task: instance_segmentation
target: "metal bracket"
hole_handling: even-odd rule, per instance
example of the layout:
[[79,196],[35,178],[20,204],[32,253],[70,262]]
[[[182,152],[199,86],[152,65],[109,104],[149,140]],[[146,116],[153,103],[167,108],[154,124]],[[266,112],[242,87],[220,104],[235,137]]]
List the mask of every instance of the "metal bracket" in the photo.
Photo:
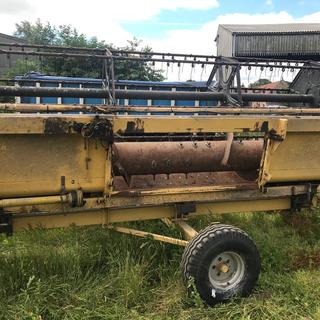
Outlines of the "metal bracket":
[[3,233],[4,233],[8,236],[11,236],[13,233],[12,216],[12,214],[1,213],[0,211],[0,234]]
[[105,79],[103,79],[103,88],[108,90],[109,96],[108,103],[112,105],[116,105],[115,90],[115,84],[114,65],[114,61],[113,56],[111,52],[107,47],[105,50],[105,55],[110,58],[108,59],[104,59],[103,64],[104,62],[104,67]]
[[271,129],[267,134],[267,138],[272,139],[270,140],[278,141],[282,142],[284,139],[283,135],[279,134],[273,129]]
[[175,218],[181,218],[184,216],[190,214],[188,213],[192,213],[196,212],[196,203],[194,202],[182,202],[180,203],[176,203],[176,207],[177,217]]
[[60,179],[61,182],[59,183],[61,184],[60,189],[60,195],[65,195],[66,193],[66,189],[65,176],[61,176]]
[[[222,91],[225,95],[225,103],[240,107],[243,105],[242,94],[240,71],[240,64],[238,65],[231,65],[231,71],[225,82],[223,76],[223,65],[214,65],[212,70],[206,83],[207,89],[212,89],[211,87],[213,79],[218,71],[218,83],[212,88],[220,92]],[[224,57],[219,57],[215,60],[220,63],[224,62],[226,63],[224,67],[228,67],[228,62],[239,63],[237,60]],[[237,99],[232,98],[230,94],[230,89],[235,78],[236,78],[237,94]]]
[[306,185],[307,192],[304,194],[295,194],[295,187],[292,187],[291,206],[291,211],[299,211],[303,208],[308,208],[311,206],[313,197],[315,194],[317,190],[318,185],[312,184],[310,183]]

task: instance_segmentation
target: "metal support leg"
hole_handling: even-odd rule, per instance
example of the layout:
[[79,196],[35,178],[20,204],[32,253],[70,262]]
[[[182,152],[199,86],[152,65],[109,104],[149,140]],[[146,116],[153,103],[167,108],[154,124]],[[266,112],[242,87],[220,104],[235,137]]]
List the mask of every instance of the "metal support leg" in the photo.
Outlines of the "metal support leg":
[[190,240],[196,236],[197,234],[198,236],[198,232],[189,225],[183,220],[175,220],[174,223],[180,227],[184,233],[186,240]]
[[173,244],[182,246],[186,246],[188,243],[188,241],[183,240],[165,236],[148,232],[138,230],[129,228],[121,227],[116,227],[109,225],[110,226],[106,226],[106,228],[122,233],[128,234],[140,237],[147,238],[148,238],[159,241]]

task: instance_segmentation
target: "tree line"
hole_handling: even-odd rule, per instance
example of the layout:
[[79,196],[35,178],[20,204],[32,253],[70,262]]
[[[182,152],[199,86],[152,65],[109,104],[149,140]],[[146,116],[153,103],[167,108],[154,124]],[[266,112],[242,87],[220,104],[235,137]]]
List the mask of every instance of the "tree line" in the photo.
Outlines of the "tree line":
[[[48,22],[44,23],[39,19],[34,23],[25,20],[16,24],[16,28],[14,35],[30,44],[47,45],[52,45],[91,48],[123,50],[130,50],[148,52],[152,51],[151,47],[147,46],[142,46],[142,41],[135,38],[127,41],[127,45],[123,47],[118,47],[113,44],[108,44],[104,41],[98,40],[97,37],[88,37],[70,25],[62,25],[58,26],[52,25]],[[16,64],[9,70],[7,76],[12,77],[34,71],[55,76],[81,77],[96,78],[104,78],[103,60],[94,58],[46,57],[42,57],[37,59],[31,58],[18,60]],[[154,69],[148,62],[124,61],[117,61],[114,66],[115,70],[115,78],[119,79],[149,81],[162,81],[164,78],[161,71]]]

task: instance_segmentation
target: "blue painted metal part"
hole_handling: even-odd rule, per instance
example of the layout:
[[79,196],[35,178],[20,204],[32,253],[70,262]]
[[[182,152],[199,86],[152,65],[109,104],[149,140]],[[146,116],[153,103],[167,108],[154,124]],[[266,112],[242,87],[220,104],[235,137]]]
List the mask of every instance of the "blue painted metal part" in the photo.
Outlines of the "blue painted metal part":
[[[60,86],[66,88],[79,88],[80,86],[84,88],[102,88],[103,80],[101,79],[86,78],[70,77],[50,76],[35,72],[32,72],[26,75],[15,77],[15,80],[22,86],[34,86],[39,82],[41,86],[48,87],[56,87]],[[135,90],[150,90],[169,91],[173,90],[178,91],[207,91],[206,82],[196,82],[192,81],[188,82],[155,82],[143,81],[117,80],[115,84],[116,88],[120,89]],[[168,100],[151,100],[151,106],[162,106],[193,107],[197,106],[202,107],[213,107],[217,105],[217,101],[206,101],[186,100],[178,100],[174,101]],[[131,99],[127,100],[123,99],[117,99],[117,105],[148,106],[148,99]],[[84,98],[82,103],[92,105],[100,105],[104,103],[104,99],[94,98]],[[69,98],[61,98],[61,103],[66,104],[81,104],[82,101],[77,97]],[[40,103],[51,104],[58,104],[58,98],[44,97],[40,99]],[[21,103],[36,103],[36,97],[21,97]]]

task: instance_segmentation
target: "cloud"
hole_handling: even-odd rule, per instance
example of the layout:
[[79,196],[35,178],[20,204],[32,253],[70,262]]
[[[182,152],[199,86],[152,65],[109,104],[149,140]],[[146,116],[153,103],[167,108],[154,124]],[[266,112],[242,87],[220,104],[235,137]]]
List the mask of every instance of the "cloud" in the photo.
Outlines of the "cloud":
[[35,0],[0,0],[0,28],[1,32],[12,34],[15,29],[15,23],[19,22],[23,20],[34,21],[38,18],[45,22],[48,21],[53,24],[59,25],[64,24],[71,24],[81,32],[90,36],[94,36],[119,45],[123,45],[128,39],[132,39],[135,36],[121,26],[121,22],[128,21],[150,21],[163,10],[176,10],[180,8],[204,10],[217,7],[219,5],[218,0],[126,0],[119,1],[103,0],[90,0],[90,2],[83,0],[57,0],[53,1]]
[[0,13],[3,14],[13,14],[30,11],[32,9],[32,5],[26,0],[1,0],[0,3]]
[[285,23],[294,22],[294,18],[285,11],[282,11],[278,13],[256,14],[246,14],[238,13],[221,15],[211,22],[205,24],[197,29],[191,30],[187,29],[171,30],[167,32],[166,36],[161,39],[145,39],[149,44],[157,50],[169,51],[178,52],[180,51],[188,53],[193,53],[216,54],[216,46],[214,40],[216,36],[219,23],[220,24],[244,24],[242,23],[251,24],[276,23]]
[[302,17],[296,20],[298,21],[295,22],[306,23],[319,23],[320,19],[320,11],[313,13]]
[[[221,15],[211,22],[205,24],[199,28],[194,30],[182,29],[184,30],[171,30],[161,39],[146,39],[145,42],[150,44],[154,51],[175,52],[179,52],[199,54],[207,54],[212,55],[216,54],[216,43],[214,42],[219,24],[246,24],[295,23],[317,23],[320,19],[320,11],[297,19],[293,18],[290,14],[285,11],[262,14],[246,14],[238,13]],[[205,72],[211,72],[207,70],[203,72],[200,66],[196,66],[194,70],[190,71],[192,67],[188,66],[184,69],[184,73],[180,75],[181,80],[185,80],[190,79],[191,72],[194,79],[200,79],[201,73],[205,79]],[[176,70],[172,71],[172,67],[169,67],[168,78],[171,80],[176,79]]]
[[[146,29],[151,27],[148,23],[153,24],[153,20],[162,10],[177,10],[181,8],[191,10],[208,10],[219,6],[219,0],[124,0],[120,1],[106,0],[90,0],[90,2],[83,0],[57,0],[53,1],[37,0],[0,0],[0,32],[11,34],[15,29],[15,23],[25,20],[34,21],[39,17],[44,22],[48,21],[53,25],[71,24],[81,32],[89,36],[96,36],[101,40],[121,46],[125,44],[128,39],[132,39],[134,35],[130,30],[122,27],[122,22],[146,22]],[[165,32],[162,38],[144,38],[144,44],[148,44],[156,51],[214,54],[216,53],[216,45],[214,41],[219,24],[244,24],[283,23],[306,22],[320,22],[320,11],[296,19],[285,11],[260,14],[251,14],[237,13],[221,15],[209,22],[199,26],[193,25],[191,30],[189,23],[193,21],[185,21],[186,25],[181,24],[177,28],[173,22],[171,31]],[[188,77],[194,71],[188,70]]]
[[158,50],[178,52],[180,51],[188,53],[193,53],[216,54],[216,45],[214,41],[217,33],[218,25],[221,24],[268,24],[273,23],[277,24],[286,23],[318,23],[320,20],[320,11],[315,13],[298,18],[295,18],[285,11],[281,11],[279,12],[274,12],[263,14],[249,14],[237,13],[221,15],[214,20],[203,25],[199,28],[191,30],[187,29],[177,29],[168,31],[162,39],[145,39],[154,49]]

